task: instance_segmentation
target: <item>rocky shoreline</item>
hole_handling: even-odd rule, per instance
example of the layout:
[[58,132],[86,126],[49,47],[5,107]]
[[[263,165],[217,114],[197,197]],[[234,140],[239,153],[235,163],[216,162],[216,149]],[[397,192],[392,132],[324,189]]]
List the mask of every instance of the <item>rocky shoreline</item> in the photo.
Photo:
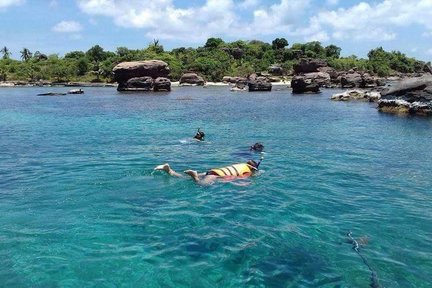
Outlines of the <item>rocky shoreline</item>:
[[48,82],[50,81],[36,82],[14,81],[1,81],[0,83],[0,87],[117,87],[117,83],[107,83],[81,82]]
[[117,91],[171,91],[171,86],[230,86],[232,91],[271,91],[273,85],[282,85],[292,89],[293,94],[318,93],[324,88],[335,88],[350,89],[332,96],[330,100],[339,101],[364,101],[377,103],[378,111],[387,113],[432,116],[432,70],[429,66],[425,68],[425,73],[421,75],[398,75],[400,77],[382,78],[371,75],[367,72],[354,69],[347,71],[337,71],[332,68],[323,60],[305,58],[293,67],[292,77],[283,75],[272,75],[268,73],[254,73],[246,77],[224,76],[221,82],[206,82],[204,78],[196,73],[189,71],[184,73],[178,82],[171,82],[169,78],[170,70],[166,62],[159,60],[154,60],[123,62],[115,66],[113,70],[114,80],[119,84],[109,83],[67,82],[63,83],[43,81],[37,82],[12,81],[6,82],[0,82],[0,87],[53,87],[57,86],[64,87],[117,87]]

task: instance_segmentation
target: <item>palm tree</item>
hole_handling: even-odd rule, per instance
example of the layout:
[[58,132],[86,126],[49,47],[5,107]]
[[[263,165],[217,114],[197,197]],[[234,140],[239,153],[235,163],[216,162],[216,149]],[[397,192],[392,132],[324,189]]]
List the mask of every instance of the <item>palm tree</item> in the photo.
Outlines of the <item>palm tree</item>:
[[3,59],[9,59],[9,58],[11,54],[11,53],[7,47],[5,45],[0,51],[0,53],[3,53]]
[[25,48],[24,47],[22,51],[20,51],[21,55],[21,57],[23,60],[23,61],[27,62],[32,56],[32,54],[29,49]]

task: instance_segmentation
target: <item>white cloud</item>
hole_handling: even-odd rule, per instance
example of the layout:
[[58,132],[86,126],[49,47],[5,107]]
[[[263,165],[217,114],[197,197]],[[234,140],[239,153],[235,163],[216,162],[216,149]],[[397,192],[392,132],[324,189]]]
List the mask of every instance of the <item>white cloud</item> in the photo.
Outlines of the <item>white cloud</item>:
[[0,9],[2,8],[6,8],[10,6],[19,5],[23,4],[24,2],[25,4],[25,0],[0,0]]
[[427,55],[432,55],[432,48],[428,50],[426,52]]
[[168,39],[186,39],[197,42],[202,41],[211,36],[230,36],[243,38],[248,37],[259,37],[265,35],[287,33],[296,22],[302,20],[303,13],[309,5],[310,0],[281,0],[277,3],[268,7],[264,5],[262,0],[245,0],[241,1],[227,0],[208,0],[201,6],[182,8],[176,7],[173,0],[149,0],[145,1],[133,0],[77,0],[81,10],[89,15],[110,17],[116,25],[128,28],[138,28],[146,30],[146,34],[149,38]]
[[[342,40],[367,41],[386,41],[396,39],[399,27],[419,26],[428,31],[432,31],[432,0],[416,0],[414,5],[412,0],[381,0],[361,2],[346,8],[340,8],[321,10],[313,5],[311,0],[280,0],[272,5],[266,5],[264,0],[208,0],[200,6],[192,6],[184,8],[177,7],[174,0],[76,0],[80,9],[92,17],[102,16],[111,18],[115,25],[127,28],[142,29],[147,37],[151,39],[179,39],[194,42],[201,42],[209,37],[258,38],[268,35],[277,35],[286,37],[293,36],[302,37],[306,40],[328,41],[333,39]],[[327,5],[340,5],[342,1],[336,0],[325,0]]]
[[322,11],[311,18],[307,29],[297,30],[297,34],[301,34],[306,38],[324,31],[331,35],[335,39],[341,40],[348,39],[363,41],[365,40],[386,41],[395,39],[397,35],[396,29],[400,27],[407,27],[413,25],[418,25],[430,30],[432,29],[432,0],[424,0],[416,1],[414,6],[412,1],[402,0],[386,0],[372,4],[363,2],[346,9],[341,8],[330,11]]
[[52,28],[53,31],[61,33],[75,33],[80,31],[83,29],[81,24],[75,21],[62,21],[58,23]]

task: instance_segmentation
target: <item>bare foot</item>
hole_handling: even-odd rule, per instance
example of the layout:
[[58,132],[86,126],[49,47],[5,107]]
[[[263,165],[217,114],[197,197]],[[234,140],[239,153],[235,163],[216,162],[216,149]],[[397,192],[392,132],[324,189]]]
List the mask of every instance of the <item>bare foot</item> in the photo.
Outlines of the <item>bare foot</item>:
[[154,168],[154,170],[163,171],[167,172],[168,174],[170,170],[171,169],[168,163],[164,163],[166,164],[159,165]]
[[186,170],[183,172],[191,176],[194,180],[194,181],[198,182],[199,180],[198,174],[197,171],[193,170]]

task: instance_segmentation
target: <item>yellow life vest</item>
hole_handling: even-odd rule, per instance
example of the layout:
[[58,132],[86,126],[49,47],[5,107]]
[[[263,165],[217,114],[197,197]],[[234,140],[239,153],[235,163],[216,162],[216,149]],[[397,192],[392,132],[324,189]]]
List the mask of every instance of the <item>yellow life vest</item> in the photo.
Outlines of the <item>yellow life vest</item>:
[[[252,172],[252,170],[247,163],[240,163],[239,164],[235,164],[227,167],[211,169],[209,172],[211,172],[211,174],[216,175],[222,177],[233,176],[237,177],[248,176],[253,173]],[[245,174],[249,174],[249,175],[245,175]]]

